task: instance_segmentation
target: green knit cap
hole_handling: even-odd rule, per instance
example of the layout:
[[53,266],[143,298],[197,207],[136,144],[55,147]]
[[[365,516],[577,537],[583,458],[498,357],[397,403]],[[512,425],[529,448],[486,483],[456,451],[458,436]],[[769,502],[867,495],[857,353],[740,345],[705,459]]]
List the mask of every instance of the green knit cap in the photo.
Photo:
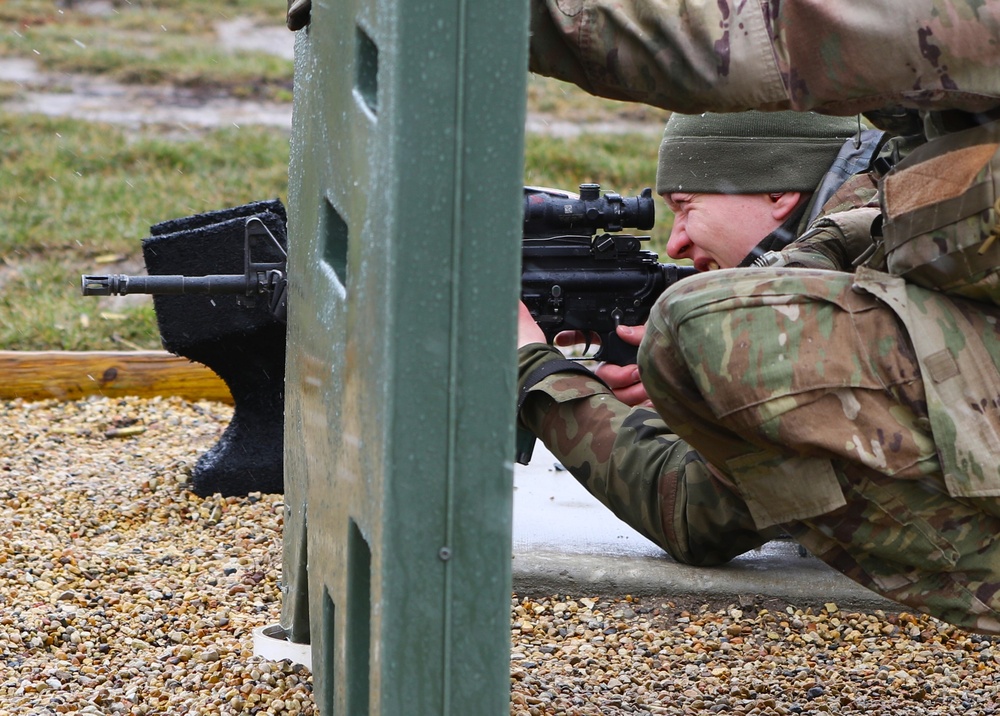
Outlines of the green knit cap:
[[749,111],[740,113],[688,115],[672,114],[666,125],[660,147],[656,186],[658,194],[678,192],[728,194],[747,194],[792,191],[813,191],[832,164],[844,142],[858,132],[857,117],[837,117],[793,111],[771,112]]

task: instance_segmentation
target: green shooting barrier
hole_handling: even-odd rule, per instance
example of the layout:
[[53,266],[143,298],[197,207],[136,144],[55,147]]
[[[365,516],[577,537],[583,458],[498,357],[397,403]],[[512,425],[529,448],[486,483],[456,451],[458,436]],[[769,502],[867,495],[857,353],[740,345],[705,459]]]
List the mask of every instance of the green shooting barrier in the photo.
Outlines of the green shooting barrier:
[[499,0],[388,0],[379,3],[313,2],[310,24],[297,35],[289,198],[289,318],[285,445],[286,510],[282,625],[293,641],[311,643],[317,703],[325,714],[509,714],[509,643],[515,308],[519,277],[523,139],[527,44],[527,7]]

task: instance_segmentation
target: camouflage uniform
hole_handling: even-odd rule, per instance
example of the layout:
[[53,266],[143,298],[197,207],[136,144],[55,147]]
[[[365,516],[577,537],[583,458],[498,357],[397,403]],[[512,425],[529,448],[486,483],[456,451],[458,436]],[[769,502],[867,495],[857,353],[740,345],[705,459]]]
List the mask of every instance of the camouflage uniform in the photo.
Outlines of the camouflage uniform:
[[[963,295],[976,298],[982,286],[993,293],[984,301],[967,300],[932,276],[922,287],[865,267],[851,274],[854,259],[885,271],[885,257],[868,234],[875,218],[888,217],[887,226],[909,216],[869,207],[826,215],[800,240],[762,263],[771,267],[711,272],[681,282],[665,293],[652,312],[639,358],[643,382],[657,410],[627,408],[596,380],[556,372],[533,387],[519,417],[605,505],[681,561],[698,565],[723,562],[785,529],[826,563],[880,594],[968,629],[1000,634],[1000,369],[1000,318],[994,274]],[[690,4],[665,0],[539,0],[533,4],[531,69],[575,82],[591,92],[686,112],[792,108],[841,113],[878,110],[881,119],[899,116],[894,105],[924,109],[924,129],[929,138],[984,121],[952,110],[996,116],[1000,98],[1000,1],[917,0],[906,3],[811,2]],[[982,160],[966,151],[972,168],[952,192],[956,204],[969,195],[965,187],[977,182],[995,199],[997,167]],[[972,264],[992,246],[997,211],[976,210],[974,237],[962,250]],[[555,359],[551,349],[535,345],[520,350],[521,380],[538,364]],[[844,187],[839,198],[857,206],[872,196],[860,177]],[[923,250],[933,253],[952,240],[931,224]],[[987,139],[978,144],[986,159],[1000,146]],[[925,274],[926,258],[918,256],[918,273]]]
[[[739,494],[758,529],[781,525],[814,554],[858,582],[890,598],[964,627],[995,633],[1000,631],[1000,542],[1000,499],[953,491],[943,475],[919,361],[905,325],[879,298],[858,288],[858,278],[846,273],[801,269],[742,269],[698,276],[668,292],[652,315],[639,357],[643,380],[660,416],[716,468],[713,474]],[[984,341],[992,363],[1000,361],[1000,346],[995,328],[1000,309],[956,299],[960,317],[947,314],[937,296],[926,292],[916,299],[944,341],[960,348],[973,332]]]
[[809,109],[843,116],[898,105],[982,112],[1000,105],[1000,3],[996,0],[908,0],[904,2],[877,2],[873,0],[727,0],[693,3],[682,0],[532,0],[530,70],[569,81],[594,94],[644,103],[683,113],[743,111],[749,109]]

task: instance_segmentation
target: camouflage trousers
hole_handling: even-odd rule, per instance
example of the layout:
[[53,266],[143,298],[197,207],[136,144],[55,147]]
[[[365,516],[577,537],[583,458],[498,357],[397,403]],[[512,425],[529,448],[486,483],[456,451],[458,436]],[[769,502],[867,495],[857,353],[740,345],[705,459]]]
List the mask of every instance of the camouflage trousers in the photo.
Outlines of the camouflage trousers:
[[[639,356],[640,373],[654,405],[667,424],[705,458],[714,474],[745,501],[758,530],[781,525],[816,556],[859,583],[891,599],[964,628],[1000,634],[1000,498],[953,496],[946,487],[930,423],[920,364],[905,326],[883,302],[856,288],[851,274],[801,269],[742,269],[694,276],[672,287],[653,308]],[[976,304],[970,318],[995,363],[1000,355],[996,337],[997,310]]]

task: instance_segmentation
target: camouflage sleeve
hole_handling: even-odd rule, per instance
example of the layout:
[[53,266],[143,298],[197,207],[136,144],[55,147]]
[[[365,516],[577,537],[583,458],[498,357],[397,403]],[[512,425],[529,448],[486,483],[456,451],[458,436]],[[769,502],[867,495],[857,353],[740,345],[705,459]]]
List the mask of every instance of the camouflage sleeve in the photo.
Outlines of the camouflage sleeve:
[[979,113],[1000,105],[1000,42],[1000,0],[908,0],[904,3],[872,0],[784,0],[780,2],[723,0],[695,3],[684,0],[532,0],[530,62],[532,71],[573,82],[593,94],[645,103],[685,113],[755,109],[809,109],[844,115],[896,105],[927,109],[956,109]]
[[[730,488],[711,473],[699,454],[670,431],[656,412],[647,408],[632,408],[616,400],[610,390],[597,380],[578,373],[553,373],[530,388],[518,416],[521,424],[541,439],[574,477],[615,515],[668,552],[676,561],[696,565],[717,565],[758,546],[775,535],[757,532],[745,503]],[[560,351],[542,344],[532,344],[519,350],[519,389],[528,375],[545,362],[563,359]]]
[[841,232],[833,225],[812,229],[780,252],[780,265],[788,267],[817,269],[837,271],[852,271]]
[[782,251],[780,265],[787,267],[818,269],[851,272],[855,271],[855,264],[875,248],[871,234],[871,226],[881,212],[876,208],[863,208],[827,215],[813,223],[808,231]]

